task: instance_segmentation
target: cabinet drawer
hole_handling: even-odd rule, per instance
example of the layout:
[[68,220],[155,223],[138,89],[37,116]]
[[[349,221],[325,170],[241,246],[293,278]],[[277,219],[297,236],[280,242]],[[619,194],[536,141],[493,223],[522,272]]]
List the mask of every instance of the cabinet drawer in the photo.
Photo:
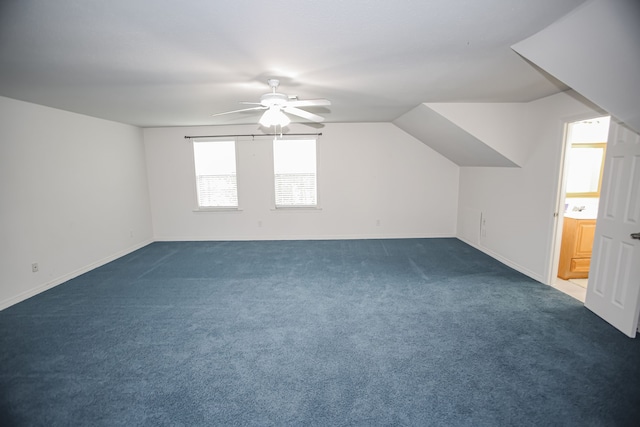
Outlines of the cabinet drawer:
[[571,259],[570,267],[570,271],[573,272],[589,272],[590,262],[590,258],[575,258]]

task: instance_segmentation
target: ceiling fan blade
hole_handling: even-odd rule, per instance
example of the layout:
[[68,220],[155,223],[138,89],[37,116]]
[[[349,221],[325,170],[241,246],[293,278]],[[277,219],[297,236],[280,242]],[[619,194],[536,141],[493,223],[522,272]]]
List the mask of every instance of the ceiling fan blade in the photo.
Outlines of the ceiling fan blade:
[[247,111],[258,110],[263,110],[267,108],[268,107],[258,106],[260,107],[255,107],[242,109],[224,112],[222,113],[213,114],[212,117],[224,115],[241,112]]
[[292,100],[287,102],[287,105],[293,107],[297,107],[318,106],[326,106],[331,105],[330,101],[326,99],[312,99],[310,100]]
[[292,114],[314,122],[320,122],[324,121],[324,118],[318,115],[287,105],[287,106],[283,108],[284,112]]

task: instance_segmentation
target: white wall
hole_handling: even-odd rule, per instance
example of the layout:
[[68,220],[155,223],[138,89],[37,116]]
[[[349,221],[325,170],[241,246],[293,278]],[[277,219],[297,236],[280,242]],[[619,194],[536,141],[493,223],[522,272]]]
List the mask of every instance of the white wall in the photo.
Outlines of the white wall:
[[[152,237],[142,133],[139,128],[0,97],[0,310],[149,243]],[[39,265],[39,272],[33,273],[30,266],[36,261]]]
[[[192,145],[184,139],[184,135],[259,134],[254,126],[197,127],[187,128],[152,128],[144,130],[144,135],[155,240],[311,239],[351,238],[453,237],[456,231],[459,167],[390,123],[351,123],[347,124],[328,124],[321,129],[322,135],[318,140],[318,188],[321,211],[274,211],[273,206],[271,139],[241,139],[238,143],[238,177],[240,212],[193,212],[196,205]],[[292,125],[291,132],[316,132],[313,128]]]
[[[521,136],[524,144],[530,146],[530,155],[520,168],[461,168],[458,220],[458,237],[503,262],[539,281],[546,283],[549,272],[555,221],[553,215],[557,202],[565,122],[603,115],[565,92],[521,105],[524,110],[523,123],[516,123],[525,131]],[[499,119],[486,121],[484,132],[488,135],[492,132],[501,132],[503,126],[513,127],[514,123],[504,123]],[[486,221],[484,237],[480,230],[480,214]]]

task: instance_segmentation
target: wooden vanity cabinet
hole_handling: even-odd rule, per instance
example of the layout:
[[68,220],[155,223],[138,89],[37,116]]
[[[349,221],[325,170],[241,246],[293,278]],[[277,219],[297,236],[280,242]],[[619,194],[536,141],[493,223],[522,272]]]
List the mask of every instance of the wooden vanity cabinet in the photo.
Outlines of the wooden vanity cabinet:
[[596,219],[578,219],[565,217],[564,222],[558,271],[558,277],[565,280],[576,278],[588,278],[593,242],[595,233]]

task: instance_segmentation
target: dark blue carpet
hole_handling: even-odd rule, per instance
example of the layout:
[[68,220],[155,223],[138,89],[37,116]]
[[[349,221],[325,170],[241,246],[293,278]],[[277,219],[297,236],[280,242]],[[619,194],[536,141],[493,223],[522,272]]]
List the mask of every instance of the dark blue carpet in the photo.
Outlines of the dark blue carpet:
[[454,238],[381,240],[155,243],[30,299],[0,312],[0,424],[20,426],[156,426],[283,425],[532,426],[613,426],[640,425],[640,341],[626,338],[571,298],[514,271]]

